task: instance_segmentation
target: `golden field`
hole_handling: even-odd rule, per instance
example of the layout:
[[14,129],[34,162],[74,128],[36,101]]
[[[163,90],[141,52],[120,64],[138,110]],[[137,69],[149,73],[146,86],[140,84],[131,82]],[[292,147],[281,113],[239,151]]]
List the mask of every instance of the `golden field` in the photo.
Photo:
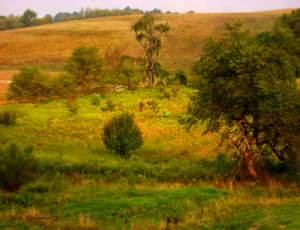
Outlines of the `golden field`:
[[[130,28],[142,15],[107,17],[65,22],[33,27],[0,32],[0,69],[17,69],[21,66],[26,65],[38,65],[47,69],[59,68],[60,64],[69,56],[74,48],[80,46],[94,45],[100,48],[102,54],[108,46],[118,46],[122,48],[125,54],[133,56],[139,56],[143,55],[142,49],[135,39],[135,34]],[[244,23],[244,28],[249,29],[254,35],[259,32],[266,31],[271,31],[274,21],[283,14],[291,12],[293,9],[258,12],[244,13],[207,13],[173,14],[162,14],[156,16],[156,23],[162,23],[169,22],[171,29],[163,41],[163,48],[158,59],[164,68],[171,70],[182,68],[187,69],[191,67],[194,61],[198,59],[202,48],[203,40],[211,36],[218,37],[222,36],[225,32],[224,27],[224,23],[230,23],[240,18]]]

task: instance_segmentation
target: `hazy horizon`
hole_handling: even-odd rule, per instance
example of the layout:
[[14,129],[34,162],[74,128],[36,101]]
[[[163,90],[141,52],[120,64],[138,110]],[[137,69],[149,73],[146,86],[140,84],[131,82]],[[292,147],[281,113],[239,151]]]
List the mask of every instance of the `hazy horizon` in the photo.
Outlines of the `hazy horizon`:
[[123,9],[128,6],[133,9],[138,8],[144,11],[144,12],[153,10],[155,8],[159,9],[163,12],[169,11],[174,12],[185,13],[192,10],[198,13],[203,13],[250,12],[281,9],[292,8],[300,8],[300,0],[267,0],[263,1],[255,0],[250,1],[232,0],[223,1],[221,0],[187,0],[183,1],[177,0],[153,0],[150,2],[135,0],[122,1],[118,0],[105,1],[93,0],[54,0],[50,1],[44,0],[13,0],[9,1],[5,0],[0,0],[1,4],[0,15],[7,16],[11,14],[21,16],[26,9],[30,9],[34,11],[38,14],[38,17],[43,17],[47,14],[54,15],[61,12],[67,12],[72,13],[75,11],[79,12],[81,8],[89,8],[93,9],[97,8],[102,9]]

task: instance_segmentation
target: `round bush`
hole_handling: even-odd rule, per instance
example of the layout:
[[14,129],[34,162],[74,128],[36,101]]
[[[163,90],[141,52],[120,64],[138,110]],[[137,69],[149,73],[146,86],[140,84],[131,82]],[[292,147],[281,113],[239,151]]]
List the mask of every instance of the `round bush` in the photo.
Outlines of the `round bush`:
[[0,151],[0,187],[11,192],[18,190],[20,186],[35,179],[38,169],[38,163],[36,159],[32,155],[33,150],[33,146],[28,146],[22,151],[18,148],[16,144],[12,144],[6,148],[1,148]]
[[133,115],[126,113],[123,114],[115,117],[106,124],[103,129],[102,139],[105,145],[108,149],[116,151],[117,154],[121,155],[125,155],[128,151],[137,149],[143,145],[142,133],[140,129],[134,122]]

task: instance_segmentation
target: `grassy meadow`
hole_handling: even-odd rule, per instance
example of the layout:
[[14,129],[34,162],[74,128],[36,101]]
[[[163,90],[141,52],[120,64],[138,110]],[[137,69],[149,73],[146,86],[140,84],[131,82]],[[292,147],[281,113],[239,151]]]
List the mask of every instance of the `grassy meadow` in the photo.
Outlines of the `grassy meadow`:
[[[235,183],[229,178],[221,179],[236,162],[232,160],[233,150],[219,147],[220,136],[216,134],[202,135],[203,129],[202,125],[195,126],[189,132],[177,121],[186,114],[189,97],[195,90],[187,86],[170,85],[170,99],[162,91],[162,86],[158,85],[150,88],[142,87],[132,91],[113,92],[102,95],[98,94],[100,101],[99,105],[93,105],[91,96],[83,96],[77,97],[79,109],[77,114],[71,114],[66,105],[68,99],[49,100],[42,103],[13,103],[0,106],[0,113],[6,110],[17,111],[17,121],[15,125],[0,125],[0,148],[5,148],[11,143],[17,144],[21,149],[29,145],[34,146],[34,155],[39,161],[37,180],[22,186],[19,191],[12,193],[0,190],[0,229],[253,229],[300,229],[300,200],[298,175],[284,173],[285,181],[280,176],[264,175],[264,180],[256,184],[250,183]],[[141,17],[137,15],[81,20],[0,32],[0,67],[3,80],[11,79],[10,74],[25,65],[37,65],[53,77],[57,76],[65,59],[69,57],[75,47],[87,45],[96,45],[103,53],[108,46],[120,46],[124,53],[135,57],[143,55],[140,47],[134,39],[134,33],[129,27]],[[168,22],[172,28],[164,40],[164,46],[158,59],[162,66],[170,71],[181,69],[188,71],[201,52],[203,39],[212,36],[222,36],[225,32],[223,27],[224,23],[241,18],[245,26],[255,33],[272,29],[273,22],[284,13],[292,10],[266,12],[219,14],[183,14],[157,15],[158,22]],[[127,112],[134,114],[135,123],[142,129],[144,143],[142,147],[129,153],[128,157],[121,157],[106,149],[101,137],[104,126],[112,117]],[[114,108],[110,111],[104,111],[108,101],[114,102]],[[153,101],[158,102],[158,112],[149,103]],[[141,111],[139,106],[141,102],[145,105]]]

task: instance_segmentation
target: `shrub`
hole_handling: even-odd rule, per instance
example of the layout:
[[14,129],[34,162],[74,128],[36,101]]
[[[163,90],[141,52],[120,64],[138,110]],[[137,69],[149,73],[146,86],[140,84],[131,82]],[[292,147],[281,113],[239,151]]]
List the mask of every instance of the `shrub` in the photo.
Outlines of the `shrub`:
[[20,73],[13,76],[12,81],[9,86],[9,88],[6,96],[8,100],[14,99],[20,102],[24,100],[29,101],[44,101],[48,96],[49,91],[48,84],[48,78],[45,74],[40,71],[38,67],[31,67],[33,68],[26,67],[22,67]]
[[116,105],[114,100],[112,99],[108,99],[106,102],[106,107],[102,107],[101,110],[104,111],[109,111],[107,110],[112,111]]
[[166,88],[164,92],[163,93],[163,97],[168,99],[169,100],[170,100],[172,93],[173,93],[171,89],[170,88]]
[[6,110],[1,113],[0,114],[0,124],[3,124],[7,126],[10,125],[16,124],[16,119],[17,119],[16,115],[16,111],[12,110]]
[[159,104],[157,100],[155,99],[152,100],[147,102],[147,104],[154,113],[157,114],[159,110]]
[[94,93],[91,98],[91,101],[93,105],[98,106],[100,102],[100,96],[102,96]]
[[0,187],[7,190],[11,192],[18,190],[20,186],[27,182],[32,181],[35,177],[38,169],[38,165],[36,159],[32,155],[33,150],[33,146],[28,146],[22,151],[18,148],[16,144],[11,144],[5,149],[0,149],[0,160],[1,164],[0,167]]
[[76,98],[72,98],[72,99],[67,100],[66,105],[67,108],[71,114],[71,115],[75,115],[77,114],[80,107]]
[[72,95],[76,95],[77,93],[77,88],[76,84],[71,76],[67,74],[60,74],[57,78],[53,78],[50,83],[50,85],[52,96],[59,97],[66,97]]
[[162,116],[165,118],[171,116],[171,112],[167,109],[163,109]]
[[187,85],[187,77],[185,73],[181,70],[180,70],[176,72],[175,75],[174,81],[178,80],[179,82],[179,84],[183,85]]
[[108,149],[116,151],[117,154],[121,155],[125,155],[128,151],[137,149],[142,146],[143,142],[142,137],[142,133],[140,129],[134,122],[133,116],[127,113],[123,114],[115,117],[111,120],[104,126],[103,131],[102,139],[105,145]]

